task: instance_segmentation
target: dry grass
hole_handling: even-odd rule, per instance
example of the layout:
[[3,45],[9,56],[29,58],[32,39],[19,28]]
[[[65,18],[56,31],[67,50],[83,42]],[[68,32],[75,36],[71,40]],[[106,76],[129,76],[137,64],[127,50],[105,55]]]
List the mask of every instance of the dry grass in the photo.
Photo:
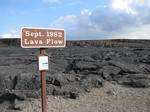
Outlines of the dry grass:
[[[106,82],[108,83],[105,83],[104,87],[99,89],[92,89],[90,93],[82,94],[79,99],[74,100],[70,99],[65,99],[61,97],[51,96],[48,97],[48,112],[150,112],[150,88],[142,89],[144,88],[138,88],[140,89],[134,88],[130,88],[122,87],[118,85],[114,85],[110,83]],[[40,99],[30,99],[30,112],[41,112],[41,108]]]

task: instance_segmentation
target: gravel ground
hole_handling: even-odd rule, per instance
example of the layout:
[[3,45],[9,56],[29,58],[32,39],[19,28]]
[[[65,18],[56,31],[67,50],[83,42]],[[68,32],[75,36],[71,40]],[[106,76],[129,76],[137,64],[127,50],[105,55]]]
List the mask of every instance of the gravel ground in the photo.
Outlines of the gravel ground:
[[[128,88],[114,84],[106,82],[102,88],[98,89],[92,89],[91,92],[84,94],[81,95],[80,98],[75,100],[71,99],[65,99],[61,97],[57,96],[48,96],[48,112],[150,112],[150,88]],[[40,99],[29,99],[28,105],[24,112],[41,112],[41,108]]]
[[[150,54],[149,49],[144,49],[108,48],[99,48],[91,47],[93,48],[72,47],[74,48],[58,49],[48,50],[50,56],[51,70],[49,74],[53,73],[58,73],[58,70],[61,74],[65,71],[67,75],[72,77],[77,72],[77,74],[82,74],[81,77],[86,76],[85,80],[81,80],[85,85],[88,84],[88,79],[91,79],[95,76],[99,76],[100,80],[102,75],[107,79],[115,78],[119,82],[124,82],[129,81],[131,86],[135,85],[139,87],[149,87],[150,63]],[[78,99],[66,99],[59,96],[48,96],[48,112],[150,112],[150,88],[134,88],[124,87],[119,85],[106,82],[102,88],[92,89],[91,92],[85,94],[81,94]],[[20,48],[0,48],[0,64],[1,62],[0,70],[1,72],[0,77],[1,89],[13,89],[20,85],[22,90],[33,90],[35,94],[34,87],[35,84],[34,81],[31,85],[32,79],[32,75],[37,75],[38,73],[36,63],[37,62],[36,58],[38,51],[31,52],[31,50],[23,50]],[[29,99],[24,101],[18,101],[14,102],[6,101],[4,103],[0,103],[0,112],[41,112],[41,99]],[[53,77],[50,75],[52,79],[54,78],[65,87],[64,85],[72,85],[65,81],[64,75],[57,79],[56,76],[60,76],[57,74]],[[14,80],[16,75],[23,80]],[[73,87],[79,86],[80,83],[73,83]],[[59,89],[61,87],[56,84],[52,83],[54,86],[58,86]],[[106,65],[101,65],[102,62],[106,62]],[[114,77],[106,77],[111,75],[114,74]],[[75,64],[75,68],[71,66]],[[95,77],[94,81],[99,77]],[[16,111],[20,109],[24,111]],[[67,67],[70,70],[66,70]],[[136,74],[130,74],[132,73],[138,73]],[[122,76],[119,79],[118,76]],[[11,110],[15,108],[17,110]],[[73,74],[73,75],[68,75],[69,74]]]

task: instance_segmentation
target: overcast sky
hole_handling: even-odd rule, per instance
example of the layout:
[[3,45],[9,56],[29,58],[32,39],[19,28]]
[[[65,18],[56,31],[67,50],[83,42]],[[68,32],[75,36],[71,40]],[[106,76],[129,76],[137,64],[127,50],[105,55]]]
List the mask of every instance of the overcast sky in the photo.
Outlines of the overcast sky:
[[68,40],[91,39],[89,40],[98,39],[114,39],[118,38],[122,39],[150,39],[150,0],[1,0],[0,3],[0,38],[14,38],[19,37],[22,26],[24,27],[58,28],[62,28],[66,30]]

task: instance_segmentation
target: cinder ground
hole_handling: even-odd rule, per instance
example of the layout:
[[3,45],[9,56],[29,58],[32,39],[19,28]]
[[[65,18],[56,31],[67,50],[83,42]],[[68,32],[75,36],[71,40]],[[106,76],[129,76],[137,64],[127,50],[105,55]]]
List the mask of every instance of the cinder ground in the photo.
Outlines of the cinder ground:
[[[104,85],[104,87],[97,89],[92,89],[91,92],[84,94],[81,95],[79,99],[74,100],[70,99],[65,99],[61,97],[57,96],[49,96],[48,99],[48,112],[150,112],[150,88],[141,88],[137,89],[133,88],[128,88],[110,83],[106,82]],[[29,100],[28,101],[28,105],[26,109],[24,109],[24,112],[41,112],[41,108],[40,99],[31,99]]]
[[[48,112],[150,112],[150,48],[136,48],[122,47],[108,48],[97,46],[93,46],[84,45],[80,46],[77,41],[77,45],[73,47],[67,47],[63,49],[46,49],[49,56],[49,60],[50,66],[47,81],[49,95],[60,95],[58,96],[48,96]],[[41,103],[40,99],[28,99],[30,97],[35,98],[40,92],[40,85],[37,68],[37,57],[39,53],[39,49],[24,49],[17,47],[2,47],[0,50],[0,112],[41,112]],[[80,97],[76,99],[71,99],[63,98],[64,93],[76,92],[80,93],[75,95]],[[89,85],[91,88],[100,87],[99,89],[91,89],[90,93],[83,92],[88,89]],[[140,44],[145,46],[150,45],[149,43],[140,41]],[[18,94],[17,90],[25,90],[25,93],[21,94]],[[29,97],[26,99],[25,97],[23,101],[17,101],[21,98],[25,96],[24,95]],[[117,84],[112,84],[105,81],[116,81]],[[13,90],[14,93],[8,94],[6,93]],[[124,87],[119,85],[118,84],[125,85],[129,87]],[[103,84],[103,80],[105,80],[104,86],[100,86]],[[137,44],[129,43],[132,45],[137,46]],[[32,91],[38,94],[32,94],[31,95]],[[77,91],[73,91],[77,87]],[[132,87],[138,87],[136,88],[130,88]],[[94,44],[90,42],[92,45]]]

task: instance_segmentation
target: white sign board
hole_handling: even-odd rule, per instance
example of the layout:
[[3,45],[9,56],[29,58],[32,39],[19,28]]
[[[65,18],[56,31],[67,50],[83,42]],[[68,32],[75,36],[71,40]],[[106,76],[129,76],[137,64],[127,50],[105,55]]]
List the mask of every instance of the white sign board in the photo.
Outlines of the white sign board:
[[49,69],[48,62],[48,56],[39,56],[39,71],[48,70]]

